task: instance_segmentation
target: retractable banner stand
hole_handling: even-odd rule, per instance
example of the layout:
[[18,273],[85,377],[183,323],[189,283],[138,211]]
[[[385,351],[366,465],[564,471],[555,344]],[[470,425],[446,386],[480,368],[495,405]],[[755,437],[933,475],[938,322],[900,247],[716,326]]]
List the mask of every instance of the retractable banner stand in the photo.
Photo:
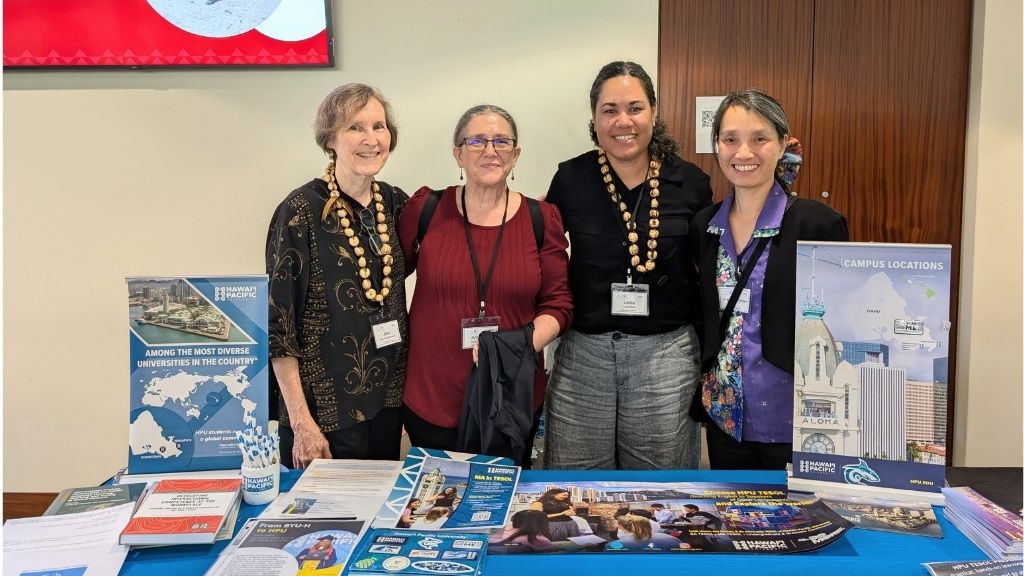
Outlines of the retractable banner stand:
[[148,474],[206,470],[237,469],[243,464],[237,434],[247,430],[266,430],[268,422],[268,280],[266,274],[253,276],[128,278],[129,300],[130,379],[129,388],[130,401],[128,474]]
[[797,250],[793,433],[793,465],[790,489],[942,504],[945,465],[948,373],[951,247],[947,245],[799,242]]

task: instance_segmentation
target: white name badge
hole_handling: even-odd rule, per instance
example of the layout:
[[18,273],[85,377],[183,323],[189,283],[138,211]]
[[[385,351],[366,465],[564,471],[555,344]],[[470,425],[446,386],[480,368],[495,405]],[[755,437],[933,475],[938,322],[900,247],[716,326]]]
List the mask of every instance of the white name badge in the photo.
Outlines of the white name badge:
[[382,322],[371,324],[375,344],[378,349],[383,348],[398,343],[402,341],[398,322],[397,320],[391,320]]
[[462,349],[472,349],[476,344],[481,333],[486,332],[496,332],[499,330],[500,316],[469,318],[461,320]]
[[[750,300],[750,288],[744,288],[741,292],[739,297],[733,311],[745,314],[749,312]],[[732,295],[735,287],[734,283],[730,285],[723,285],[718,287],[719,305],[719,309],[723,311]]]
[[612,301],[611,306],[611,314],[626,316],[649,316],[649,285],[643,284],[612,283],[611,288]]

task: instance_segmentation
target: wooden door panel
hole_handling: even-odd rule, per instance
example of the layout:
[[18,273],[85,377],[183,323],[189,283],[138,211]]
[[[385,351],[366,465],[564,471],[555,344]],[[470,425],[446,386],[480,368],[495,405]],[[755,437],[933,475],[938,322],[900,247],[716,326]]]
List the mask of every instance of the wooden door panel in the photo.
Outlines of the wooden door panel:
[[797,187],[801,194],[825,201],[850,219],[852,240],[865,241],[959,244],[969,57],[970,2],[963,0],[859,0],[818,0],[815,14],[812,125],[806,148],[807,161]]
[[761,88],[780,100],[787,112],[793,133],[799,138],[810,130],[811,85],[814,0],[662,0],[660,11],[660,34],[658,79],[659,89],[659,113],[682,146],[681,157],[699,166],[711,176],[716,200],[720,200],[729,190],[713,154],[696,154],[695,132],[696,124],[695,96],[722,96],[733,90],[751,87]]

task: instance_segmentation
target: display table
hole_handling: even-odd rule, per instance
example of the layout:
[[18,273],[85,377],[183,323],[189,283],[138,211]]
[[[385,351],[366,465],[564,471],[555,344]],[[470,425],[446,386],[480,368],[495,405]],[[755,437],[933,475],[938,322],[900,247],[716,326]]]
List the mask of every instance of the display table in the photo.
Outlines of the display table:
[[[936,561],[969,561],[986,560],[984,554],[944,518],[943,508],[935,508],[945,537],[940,539],[857,529],[851,529],[838,541],[815,552],[795,554],[655,553],[548,554],[488,556],[484,570],[485,575],[561,574],[672,574],[684,569],[687,574],[748,573],[762,575],[830,574],[923,575],[927,573],[920,563]],[[726,482],[785,483],[784,472],[686,470],[640,472],[636,471],[537,471],[523,471],[521,481],[559,483],[568,480],[607,480],[661,482]],[[120,575],[137,576],[160,574],[202,575],[226,546],[227,540],[213,545],[194,545],[141,549],[130,552]],[[247,506],[243,502],[236,529],[261,511],[263,506]],[[298,470],[281,475],[282,490],[290,489],[300,475]]]

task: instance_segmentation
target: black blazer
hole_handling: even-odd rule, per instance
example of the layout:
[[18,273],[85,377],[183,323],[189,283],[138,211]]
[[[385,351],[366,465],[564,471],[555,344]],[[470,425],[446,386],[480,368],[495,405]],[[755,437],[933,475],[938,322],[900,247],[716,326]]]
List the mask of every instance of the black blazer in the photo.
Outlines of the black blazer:
[[[771,240],[762,294],[761,319],[762,350],[765,358],[779,368],[792,374],[794,363],[794,345],[796,289],[796,244],[797,240],[849,241],[849,233],[845,217],[825,205],[813,200],[798,198],[786,209],[779,234]],[[715,359],[720,349],[721,339],[719,332],[719,304],[715,276],[717,255],[720,236],[707,232],[708,223],[721,206],[721,201],[697,213],[691,222],[690,235],[692,247],[700,273],[701,306],[704,320],[702,365],[706,366]]]

